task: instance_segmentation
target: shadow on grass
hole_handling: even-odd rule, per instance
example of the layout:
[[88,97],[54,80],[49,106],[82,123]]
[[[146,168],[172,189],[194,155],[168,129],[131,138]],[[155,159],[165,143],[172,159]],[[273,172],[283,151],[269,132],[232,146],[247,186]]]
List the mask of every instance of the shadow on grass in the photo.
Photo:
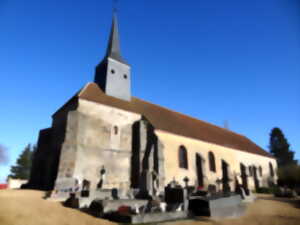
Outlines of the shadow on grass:
[[295,225],[299,225],[299,218],[292,217],[288,216],[276,216],[275,218],[286,221],[287,222],[285,223],[290,225],[291,224]]
[[299,197],[295,198],[288,198],[282,197],[266,196],[267,197],[263,196],[259,196],[258,199],[265,200],[277,201],[281,202],[288,203],[294,207],[296,208],[300,208],[300,199]]

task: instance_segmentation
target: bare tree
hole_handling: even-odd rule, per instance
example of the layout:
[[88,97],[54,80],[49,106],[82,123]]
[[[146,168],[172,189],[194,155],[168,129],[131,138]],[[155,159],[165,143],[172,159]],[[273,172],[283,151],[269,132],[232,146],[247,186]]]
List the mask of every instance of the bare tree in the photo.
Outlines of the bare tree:
[[0,144],[0,165],[2,164],[6,164],[8,160],[7,153],[7,148],[4,146]]

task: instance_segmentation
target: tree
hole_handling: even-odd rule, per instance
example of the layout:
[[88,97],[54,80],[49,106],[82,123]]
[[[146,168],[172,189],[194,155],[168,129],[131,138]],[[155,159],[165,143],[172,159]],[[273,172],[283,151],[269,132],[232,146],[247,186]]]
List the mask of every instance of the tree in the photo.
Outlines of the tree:
[[284,186],[285,185],[291,188],[293,188],[300,185],[300,166],[298,165],[288,165],[278,169],[278,183],[280,186]]
[[288,142],[280,128],[276,127],[272,129],[270,136],[270,143],[269,148],[271,153],[273,154],[277,161],[278,165],[279,168],[291,165],[297,165],[297,160],[294,160],[294,152],[290,150],[290,146]]
[[13,178],[24,179],[29,179],[32,162],[33,150],[34,152],[35,147],[31,147],[31,146],[32,145],[28,144],[23,151],[17,160],[16,165],[11,167],[11,173],[9,176]]
[[7,158],[7,150],[4,146],[0,144],[0,165],[2,164],[6,164],[8,159]]

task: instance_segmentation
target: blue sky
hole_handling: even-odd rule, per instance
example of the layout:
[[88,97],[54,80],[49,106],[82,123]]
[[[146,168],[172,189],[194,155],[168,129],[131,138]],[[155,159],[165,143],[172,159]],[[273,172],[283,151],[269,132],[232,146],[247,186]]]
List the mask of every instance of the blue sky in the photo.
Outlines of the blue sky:
[[[227,121],[231,130],[245,135],[267,150],[270,130],[276,125],[282,129],[296,154],[296,158],[300,159],[300,28],[300,4],[298,0],[254,0],[250,1],[230,0],[216,0],[162,1],[120,0],[118,12],[123,56],[132,65],[132,91],[134,96],[221,126]],[[28,143],[36,143],[39,130],[51,126],[51,115],[77,91],[88,82],[93,80],[95,66],[102,58],[105,51],[111,23],[112,6],[111,1],[88,0],[84,1],[59,0],[0,0],[0,70],[1,78],[0,101],[0,143],[8,148],[9,162],[4,166],[0,166],[0,182],[3,182],[16,158]]]

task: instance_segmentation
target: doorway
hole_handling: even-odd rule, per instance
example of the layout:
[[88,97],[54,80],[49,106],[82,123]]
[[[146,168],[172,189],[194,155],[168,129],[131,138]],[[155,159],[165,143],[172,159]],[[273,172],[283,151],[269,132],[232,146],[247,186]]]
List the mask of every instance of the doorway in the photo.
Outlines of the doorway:
[[241,163],[240,166],[241,173],[242,185],[246,193],[248,192],[248,184],[247,179],[246,166]]
[[202,157],[198,154],[196,154],[196,169],[198,182],[198,186],[203,187],[204,185],[203,167],[203,161]]
[[254,180],[255,188],[257,191],[259,188],[259,182],[257,174],[257,169],[254,165],[253,167],[253,176]]
[[226,161],[222,160],[222,178],[223,192],[226,193],[230,192],[229,179],[228,164]]

